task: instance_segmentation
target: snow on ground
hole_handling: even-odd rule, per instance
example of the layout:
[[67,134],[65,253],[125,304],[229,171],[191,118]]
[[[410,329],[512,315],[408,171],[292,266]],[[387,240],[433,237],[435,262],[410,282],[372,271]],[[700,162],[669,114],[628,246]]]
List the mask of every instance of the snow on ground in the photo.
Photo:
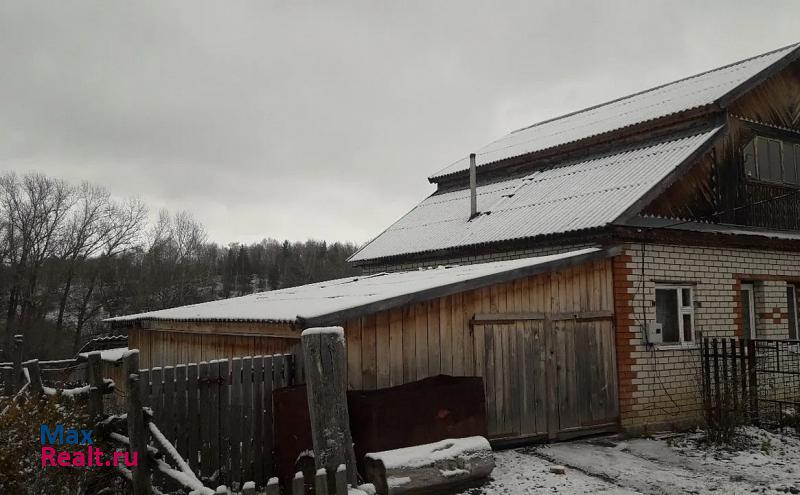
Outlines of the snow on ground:
[[[699,494],[800,493],[800,436],[788,429],[781,434],[752,427],[742,428],[737,448],[706,445],[702,432],[670,436],[663,439],[628,439],[609,437],[496,452],[497,466],[489,483],[483,487],[466,491],[463,495],[513,495],[527,493],[552,493],[575,494],[596,493],[619,494],[665,494],[686,493]],[[550,466],[566,465],[566,475],[551,474]]]

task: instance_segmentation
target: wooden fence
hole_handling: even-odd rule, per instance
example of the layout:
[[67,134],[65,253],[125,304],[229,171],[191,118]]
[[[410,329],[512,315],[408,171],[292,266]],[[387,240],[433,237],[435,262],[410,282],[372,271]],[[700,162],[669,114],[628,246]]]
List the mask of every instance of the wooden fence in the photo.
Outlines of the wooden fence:
[[247,357],[140,370],[140,389],[143,405],[152,409],[153,419],[165,436],[174,444],[181,456],[188,460],[191,468],[203,478],[225,483],[254,481],[261,487],[275,474],[272,390],[303,382],[302,360],[288,353],[284,355]]
[[794,411],[800,410],[800,341],[794,340],[715,338],[703,338],[701,348],[703,400],[707,423],[711,427],[729,429],[739,424],[752,423],[771,423],[783,425],[795,420]]

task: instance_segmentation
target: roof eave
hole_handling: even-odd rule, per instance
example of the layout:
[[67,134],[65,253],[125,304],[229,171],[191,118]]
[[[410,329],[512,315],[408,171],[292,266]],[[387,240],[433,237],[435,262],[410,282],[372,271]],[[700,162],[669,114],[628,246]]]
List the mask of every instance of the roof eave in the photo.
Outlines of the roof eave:
[[589,253],[568,257],[530,266],[522,267],[502,272],[453,283],[409,294],[389,298],[331,313],[309,317],[298,316],[298,324],[301,328],[305,328],[338,324],[342,324],[348,320],[405,305],[429,300],[512,280],[531,276],[580,265],[588,262],[615,256],[621,252],[621,248],[614,246]]

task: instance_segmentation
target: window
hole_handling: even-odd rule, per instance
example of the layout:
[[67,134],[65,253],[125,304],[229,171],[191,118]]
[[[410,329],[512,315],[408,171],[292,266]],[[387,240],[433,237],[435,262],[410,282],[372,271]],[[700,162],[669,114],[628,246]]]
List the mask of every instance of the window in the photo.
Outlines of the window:
[[754,297],[754,289],[753,284],[747,283],[743,283],[741,286],[740,298],[741,297],[744,337],[748,339],[756,338],[755,312]]
[[746,176],[765,181],[794,185],[800,185],[800,144],[776,139],[757,136],[742,149],[743,160]]
[[787,298],[789,318],[789,339],[798,339],[798,314],[797,293],[797,289],[795,285],[787,285]]
[[694,342],[694,325],[693,290],[692,286],[668,285],[656,285],[656,322],[662,325],[663,344],[682,344]]

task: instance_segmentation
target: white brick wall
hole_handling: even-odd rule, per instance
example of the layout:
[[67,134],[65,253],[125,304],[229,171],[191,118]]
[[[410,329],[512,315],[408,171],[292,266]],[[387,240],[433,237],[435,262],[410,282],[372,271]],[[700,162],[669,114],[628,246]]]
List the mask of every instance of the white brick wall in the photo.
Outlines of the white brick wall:
[[[617,328],[618,334],[623,336],[623,344],[630,344],[630,348],[622,350],[620,363],[621,371],[630,371],[630,400],[620,403],[623,426],[634,429],[646,426],[659,427],[696,420],[700,417],[699,372],[700,364],[698,347],[672,348],[646,346],[641,333],[642,316],[648,321],[655,321],[655,288],[657,283],[685,283],[693,285],[695,302],[694,315],[695,331],[710,337],[732,337],[741,335],[739,284],[743,281],[754,281],[756,324],[759,338],[788,338],[788,314],[786,296],[786,280],[800,280],[800,253],[662,245],[646,245],[644,249],[644,274],[642,278],[642,244],[625,245],[626,260],[624,277],[630,287],[625,292],[630,294],[629,314],[619,315],[634,321],[628,328]],[[620,379],[622,386],[626,375],[621,372]]]

